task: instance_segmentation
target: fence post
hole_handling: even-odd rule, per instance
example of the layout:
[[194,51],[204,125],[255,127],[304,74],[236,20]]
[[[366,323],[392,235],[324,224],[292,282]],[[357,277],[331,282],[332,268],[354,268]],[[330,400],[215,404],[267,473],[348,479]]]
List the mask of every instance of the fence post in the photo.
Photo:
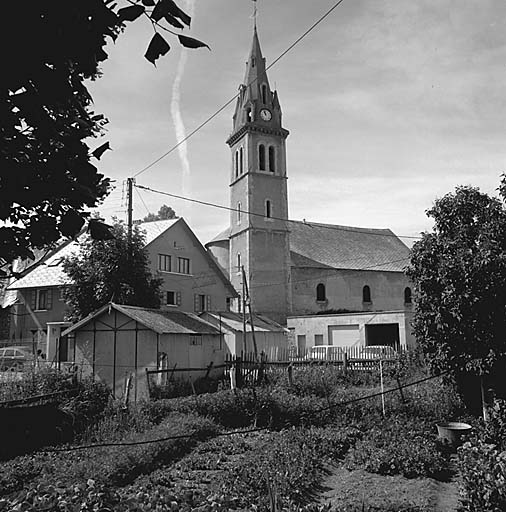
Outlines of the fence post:
[[151,387],[150,383],[149,372],[148,368],[145,368],[146,380],[147,384],[148,398],[149,401],[151,398]]
[[242,358],[240,357],[236,357],[235,361],[236,379],[236,385],[238,388],[242,388],[243,383],[242,366]]
[[382,359],[381,361],[381,357],[379,361],[380,377],[381,391],[382,409],[383,417],[385,417],[385,404],[384,391],[383,372]]
[[290,387],[293,387],[293,364],[294,363],[290,362],[287,368],[288,378],[288,382]]
[[348,369],[348,355],[345,351],[343,354],[343,371],[346,373]]

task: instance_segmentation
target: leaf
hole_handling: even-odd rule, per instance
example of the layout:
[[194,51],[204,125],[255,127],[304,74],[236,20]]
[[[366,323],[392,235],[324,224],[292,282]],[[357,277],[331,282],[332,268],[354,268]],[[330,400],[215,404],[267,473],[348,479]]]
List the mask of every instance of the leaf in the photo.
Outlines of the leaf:
[[[177,6],[173,0],[159,0],[151,14],[151,19],[156,22],[157,22],[169,15],[173,18],[178,18],[185,24],[189,27],[191,22],[191,17],[188,15]],[[168,19],[166,20],[170,23]]]
[[179,22],[175,17],[170,14],[166,13],[168,14],[165,14],[164,19],[171,25],[177,28],[183,29],[184,27],[184,25]]
[[111,150],[110,145],[108,140],[107,142],[103,144],[94,150],[91,154],[93,156],[99,160],[100,160],[101,157],[106,150]]
[[155,61],[161,56],[165,55],[170,49],[170,47],[166,40],[159,34],[155,33],[151,40],[147,50],[144,56],[149,61],[155,65]]
[[134,5],[127,7],[123,8],[118,11],[118,16],[121,21],[133,21],[143,14],[145,10],[144,6],[140,5]]
[[181,44],[185,47],[194,49],[196,48],[205,47],[209,49],[210,51],[210,47],[206,44],[196,39],[187,36],[179,35],[178,36],[179,40]]
[[59,228],[61,232],[64,236],[71,237],[76,235],[82,227],[85,221],[83,217],[74,210],[68,210],[62,217],[59,224]]
[[96,219],[90,219],[88,223],[88,231],[93,240],[111,240],[115,238],[111,230],[112,226],[106,224]]

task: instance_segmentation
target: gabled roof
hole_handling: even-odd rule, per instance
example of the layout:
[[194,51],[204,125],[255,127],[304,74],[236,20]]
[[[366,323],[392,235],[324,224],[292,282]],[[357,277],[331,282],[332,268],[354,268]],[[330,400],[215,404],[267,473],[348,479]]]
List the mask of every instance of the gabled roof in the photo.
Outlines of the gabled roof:
[[[221,325],[224,329],[228,329],[237,332],[243,332],[243,319],[242,314],[229,311],[224,312],[207,312],[201,313],[200,317],[208,320],[216,327]],[[280,332],[285,333],[289,331],[280,324],[263,315],[253,314],[254,330],[257,332]],[[246,331],[251,332],[251,323],[248,315],[246,318]]]
[[410,251],[406,245],[389,229],[374,229],[312,223],[303,223],[295,222],[290,224],[290,243],[292,267],[305,267],[381,271],[403,272],[409,261]]
[[158,334],[204,334],[219,335],[220,331],[210,324],[194,314],[185,312],[160,309],[154,309],[122,305],[111,303],[105,305],[70,327],[63,332],[62,337],[77,330],[90,322],[108,310],[115,310],[134,320]]
[[[63,259],[78,252],[80,244],[87,236],[83,234],[76,240],[67,241],[36,264],[29,268],[21,278],[11,283],[8,287],[9,290],[43,287],[60,286],[66,285],[72,283],[63,269]],[[146,247],[177,223],[181,223],[209,263],[213,267],[234,296],[236,295],[235,290],[214,260],[198,240],[183,218],[140,223],[136,225],[140,230],[145,231],[145,237]]]

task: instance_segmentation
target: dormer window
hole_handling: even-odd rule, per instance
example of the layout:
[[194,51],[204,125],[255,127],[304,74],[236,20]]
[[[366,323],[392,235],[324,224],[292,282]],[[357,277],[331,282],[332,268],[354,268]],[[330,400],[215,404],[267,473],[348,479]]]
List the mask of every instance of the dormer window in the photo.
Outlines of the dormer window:
[[252,113],[251,108],[248,108],[246,112],[246,118],[247,122],[251,122],[252,120]]
[[258,150],[259,164],[259,168],[261,171],[265,171],[266,165],[266,161],[265,146],[262,144],[260,144]]
[[271,172],[275,172],[275,166],[276,168],[275,161],[275,147],[273,146],[269,146],[269,171]]

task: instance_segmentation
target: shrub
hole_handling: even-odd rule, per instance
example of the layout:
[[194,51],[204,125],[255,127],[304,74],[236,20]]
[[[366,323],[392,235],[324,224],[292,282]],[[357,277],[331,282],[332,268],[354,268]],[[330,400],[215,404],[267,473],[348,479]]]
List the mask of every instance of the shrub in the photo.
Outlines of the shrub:
[[484,425],[479,426],[469,442],[465,443],[458,451],[458,461],[462,479],[462,496],[463,510],[467,511],[494,512],[506,510],[506,401],[496,401],[493,408],[489,410],[489,421]]
[[433,426],[421,423],[420,419],[414,419],[400,416],[395,418],[384,420],[377,425],[367,430],[363,428],[364,435],[349,452],[346,459],[348,469],[362,468],[369,472],[385,475],[401,474],[408,478],[423,476],[442,478],[448,475],[449,453],[443,449],[432,430]]

